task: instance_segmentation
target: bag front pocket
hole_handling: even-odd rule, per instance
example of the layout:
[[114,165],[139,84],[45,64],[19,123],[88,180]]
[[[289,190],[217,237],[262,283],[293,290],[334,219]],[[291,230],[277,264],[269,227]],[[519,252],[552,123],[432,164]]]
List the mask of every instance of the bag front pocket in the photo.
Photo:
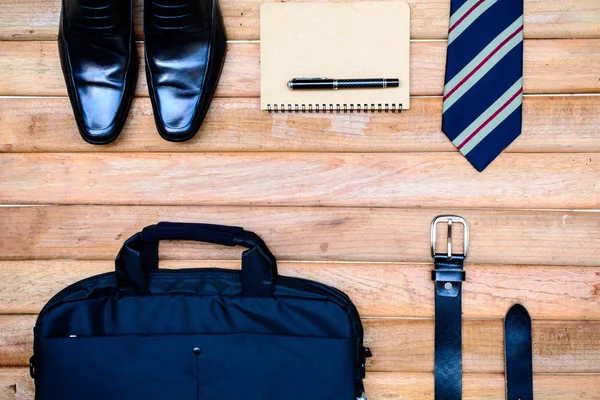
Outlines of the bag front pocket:
[[36,400],[129,400],[133,399],[162,400],[352,400],[356,398],[355,379],[356,368],[354,340],[241,333],[243,334],[143,336],[135,335],[97,337],[41,338],[36,355]]
[[357,399],[355,384],[354,340],[350,339],[340,339],[251,334],[232,334],[228,335],[207,335],[198,337],[202,352],[199,358],[199,400],[353,400]]
[[133,399],[156,400],[176,399],[187,400],[197,400],[197,365],[198,355],[194,353],[196,335],[148,336],[124,336],[56,338],[42,339],[36,355],[36,400],[129,400]]

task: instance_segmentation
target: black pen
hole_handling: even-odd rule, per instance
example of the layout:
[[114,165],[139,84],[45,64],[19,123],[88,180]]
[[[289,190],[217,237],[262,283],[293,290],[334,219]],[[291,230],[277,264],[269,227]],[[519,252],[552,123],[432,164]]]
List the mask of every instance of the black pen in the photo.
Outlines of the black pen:
[[339,79],[317,78],[295,78],[288,82],[288,88],[291,90],[327,90],[350,89],[375,89],[399,87],[399,79],[377,78],[355,79]]

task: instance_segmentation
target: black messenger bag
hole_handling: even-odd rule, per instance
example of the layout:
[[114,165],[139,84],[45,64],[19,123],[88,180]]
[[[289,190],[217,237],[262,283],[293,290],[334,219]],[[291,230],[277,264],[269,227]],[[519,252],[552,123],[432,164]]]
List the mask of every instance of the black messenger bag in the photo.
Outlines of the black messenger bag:
[[[116,260],[115,271],[85,279],[62,290],[45,305],[37,319],[31,368],[38,400],[349,400],[364,399],[363,381],[368,350],[363,345],[363,330],[358,312],[348,296],[336,289],[313,281],[277,275],[275,258],[258,236],[241,228],[202,224],[160,223],[148,227],[125,242]],[[243,254],[241,270],[207,269],[164,270],[158,268],[158,245],[160,240],[190,240],[248,248]]]

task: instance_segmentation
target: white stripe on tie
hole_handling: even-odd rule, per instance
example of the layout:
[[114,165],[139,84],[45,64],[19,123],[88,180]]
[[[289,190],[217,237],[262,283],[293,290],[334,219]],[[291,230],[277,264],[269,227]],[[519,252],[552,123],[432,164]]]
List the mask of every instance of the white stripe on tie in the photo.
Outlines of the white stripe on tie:
[[516,46],[523,41],[523,16],[521,16],[499,35],[487,46],[468,64],[447,83],[444,88],[444,93],[443,112],[445,112],[498,63],[505,56]]
[[449,45],[489,8],[499,0],[469,0],[451,16],[450,22],[450,26],[448,38],[448,45]]
[[467,0],[461,7],[450,16],[450,21],[449,25],[451,29],[458,21],[465,17],[465,16],[473,7],[479,3],[484,2],[481,0]]
[[517,109],[522,103],[522,77],[514,84],[494,103],[485,111],[456,138],[453,140],[453,144],[458,148],[463,155],[466,155]]
[[522,77],[511,86],[511,87],[506,90],[507,91],[476,119],[462,132],[452,141],[455,146],[459,146],[479,127],[503,105],[512,97],[517,90],[522,88]]

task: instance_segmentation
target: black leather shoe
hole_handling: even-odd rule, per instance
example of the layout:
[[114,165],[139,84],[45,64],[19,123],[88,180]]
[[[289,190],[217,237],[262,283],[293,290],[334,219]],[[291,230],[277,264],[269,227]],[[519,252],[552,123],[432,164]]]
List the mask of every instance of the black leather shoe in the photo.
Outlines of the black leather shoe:
[[114,140],[123,128],[132,100],[138,73],[138,63],[133,32],[131,0],[63,0],[58,42],[61,62],[69,95],[79,130],[85,141],[94,144],[105,144]]
[[175,142],[188,140],[194,136],[202,123],[207,112],[218,82],[225,58],[226,48],[226,36],[223,20],[217,0],[144,0],[144,22],[146,69],[150,97],[152,102],[157,129],[164,139]]

